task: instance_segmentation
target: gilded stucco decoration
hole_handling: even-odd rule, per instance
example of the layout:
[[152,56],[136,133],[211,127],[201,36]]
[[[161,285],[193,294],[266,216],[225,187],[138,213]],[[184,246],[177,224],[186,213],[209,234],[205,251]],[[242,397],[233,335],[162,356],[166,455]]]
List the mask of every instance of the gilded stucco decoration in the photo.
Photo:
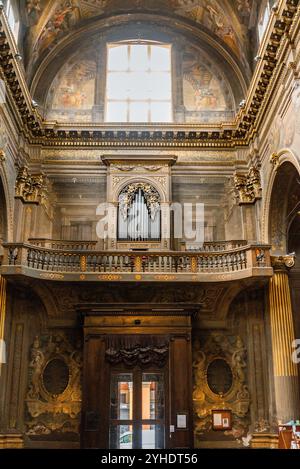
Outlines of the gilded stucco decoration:
[[47,435],[53,432],[66,433],[77,433],[79,429],[79,420],[81,408],[81,370],[82,364],[81,347],[78,343],[75,347],[71,345],[63,333],[56,333],[58,334],[40,337],[36,337],[31,348],[30,353],[28,384],[28,389],[26,397],[27,419],[27,435]]
[[128,215],[128,212],[135,198],[135,196],[138,190],[141,189],[144,195],[147,206],[152,220],[155,220],[156,215],[160,208],[160,195],[154,187],[149,184],[145,183],[131,183],[125,187],[119,196],[120,211],[125,221]]
[[253,204],[258,200],[262,198],[262,193],[260,172],[256,167],[252,166],[248,171],[247,175],[239,174],[237,171],[234,176],[234,184],[236,192],[236,197],[239,205],[248,204]]
[[[250,396],[246,381],[247,369],[247,365],[246,350],[240,336],[229,337],[221,333],[212,333],[203,343],[196,337],[193,347],[193,395],[195,418],[195,430],[196,440],[200,438],[206,432],[210,431],[212,427],[212,410],[218,410],[222,409],[231,410],[233,414],[233,427],[231,431],[224,432],[228,435],[232,435],[236,438],[240,438],[247,433],[247,415],[249,411],[250,400]],[[209,385],[208,380],[208,367],[217,360],[224,360],[231,369],[232,379],[232,383],[228,392],[216,394]]]
[[15,198],[21,199],[25,203],[30,203],[39,204],[43,201],[44,205],[46,203],[47,195],[47,183],[46,178],[44,174],[30,174],[27,167],[21,167],[18,172],[15,189]]

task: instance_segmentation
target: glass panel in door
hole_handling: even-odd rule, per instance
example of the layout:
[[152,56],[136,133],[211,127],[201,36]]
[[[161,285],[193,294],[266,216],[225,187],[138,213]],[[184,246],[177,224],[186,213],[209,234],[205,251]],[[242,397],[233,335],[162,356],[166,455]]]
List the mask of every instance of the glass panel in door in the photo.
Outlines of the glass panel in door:
[[165,414],[164,391],[164,375],[161,373],[142,373],[142,433],[141,444],[143,449],[160,449],[164,448],[164,420]]
[[133,414],[133,373],[122,373],[120,374],[111,374],[110,399],[110,448],[115,449],[131,449],[133,446],[133,428],[132,424]]
[[130,373],[112,373],[110,385],[110,449],[134,449],[138,448],[151,449],[159,449],[164,448],[165,410],[164,373],[143,373],[141,370],[137,369]]

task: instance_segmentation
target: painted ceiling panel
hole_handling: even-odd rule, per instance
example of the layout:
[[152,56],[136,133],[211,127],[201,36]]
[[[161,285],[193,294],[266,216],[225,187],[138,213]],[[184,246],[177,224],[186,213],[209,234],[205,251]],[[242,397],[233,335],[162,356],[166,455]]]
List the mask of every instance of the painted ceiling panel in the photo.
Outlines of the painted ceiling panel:
[[249,47],[249,37],[248,32],[249,24],[255,22],[256,6],[256,0],[149,0],[145,1],[137,0],[26,0],[24,13],[26,22],[29,27],[27,34],[27,57],[30,57],[30,66],[33,67],[41,55],[50,50],[63,38],[73,31],[87,19],[94,17],[127,11],[150,11],[181,16],[197,24],[201,24],[215,35],[219,40],[230,48],[239,59],[245,61],[245,52]]

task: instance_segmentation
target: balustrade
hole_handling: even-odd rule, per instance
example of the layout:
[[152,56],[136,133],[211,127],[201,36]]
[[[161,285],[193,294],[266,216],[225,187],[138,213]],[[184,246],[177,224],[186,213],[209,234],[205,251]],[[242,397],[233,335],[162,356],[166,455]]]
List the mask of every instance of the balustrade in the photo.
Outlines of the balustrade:
[[243,245],[234,249],[227,250],[192,252],[185,251],[181,252],[168,251],[164,252],[103,251],[74,249],[70,250],[55,249],[24,244],[8,244],[4,244],[4,254],[3,265],[14,266],[24,266],[28,268],[43,271],[67,273],[85,272],[90,273],[132,273],[136,272],[152,274],[158,273],[187,274],[229,273],[238,272],[251,268],[259,268],[270,267],[269,246],[255,246]]

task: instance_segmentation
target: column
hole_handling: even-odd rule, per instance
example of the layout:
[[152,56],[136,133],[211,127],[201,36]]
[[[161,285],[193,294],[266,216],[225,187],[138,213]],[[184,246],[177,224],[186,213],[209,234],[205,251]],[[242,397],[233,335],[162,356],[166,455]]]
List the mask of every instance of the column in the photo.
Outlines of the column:
[[299,383],[298,370],[297,364],[293,363],[292,358],[293,349],[292,344],[295,338],[288,273],[287,269],[294,264],[291,257],[273,259],[274,275],[270,281],[269,289],[271,330],[275,394],[277,417],[278,423],[285,423],[293,419],[299,419],[300,415]]

